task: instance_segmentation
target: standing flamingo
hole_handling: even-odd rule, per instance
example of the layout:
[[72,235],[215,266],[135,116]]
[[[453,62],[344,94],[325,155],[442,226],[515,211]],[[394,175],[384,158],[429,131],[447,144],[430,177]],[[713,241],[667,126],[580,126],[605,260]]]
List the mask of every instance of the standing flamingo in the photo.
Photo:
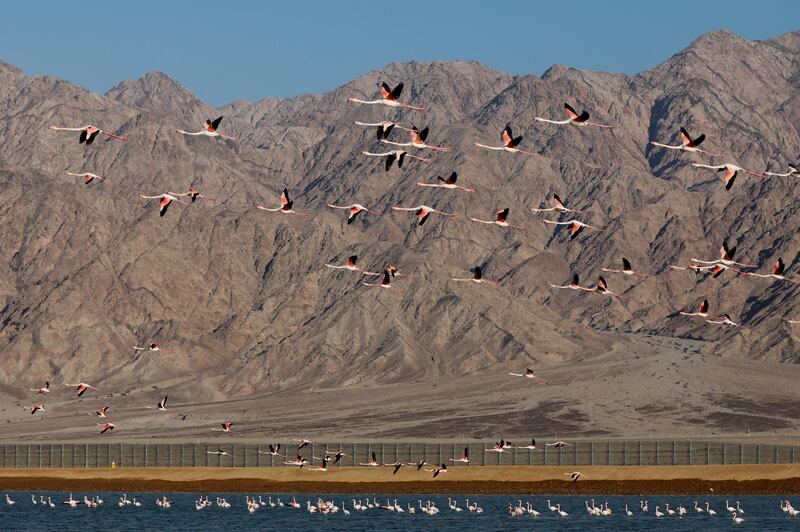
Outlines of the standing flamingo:
[[223,118],[222,115],[214,120],[207,119],[204,129],[196,132],[188,132],[180,129],[176,130],[183,135],[196,136],[200,136],[219,137],[225,140],[229,140],[236,141],[238,138],[225,135],[218,132],[217,129]]
[[124,141],[129,141],[128,137],[120,136],[109,132],[92,125],[88,125],[80,127],[59,127],[50,125],[48,129],[59,131],[80,131],[79,143],[84,143],[87,145],[91,145],[99,134],[103,134],[112,138]]
[[668,149],[677,150],[681,150],[696,153],[702,153],[711,157],[720,157],[721,155],[712,153],[699,148],[699,147],[705,139],[705,135],[703,134],[694,139],[692,139],[687,131],[681,126],[679,136],[681,143],[680,145],[667,145],[653,141],[649,141],[652,145]]
[[398,107],[421,111],[425,108],[412,105],[398,101],[404,87],[404,83],[400,83],[392,89],[385,81],[380,84],[380,92],[381,98],[374,100],[364,100],[353,97],[348,97],[348,102],[372,105],[384,105],[390,107]]
[[575,110],[575,109],[565,102],[564,105],[564,110],[568,118],[565,120],[552,120],[543,118],[538,116],[534,118],[535,121],[544,122],[560,125],[570,124],[577,126],[589,126],[608,129],[609,128],[613,128],[614,126],[600,124],[589,121],[590,116],[588,112],[584,110],[580,115]]
[[513,137],[513,133],[510,124],[507,124],[503,131],[501,133],[501,138],[502,146],[490,146],[478,143],[474,143],[475,146],[486,149],[497,151],[504,151],[514,153],[521,153],[529,155],[539,155],[538,153],[521,150],[518,147],[524,136]]
[[448,178],[437,176],[437,183],[425,183],[417,182],[417,185],[423,187],[428,187],[441,188],[453,190],[461,190],[467,192],[475,192],[475,188],[466,188],[462,186],[456,185],[457,177],[457,172],[453,171]]
[[527,231],[527,229],[519,226],[512,225],[507,222],[507,218],[511,209],[505,208],[496,212],[496,220],[485,220],[468,217],[468,220],[485,224],[496,225],[501,226],[499,227],[507,228],[519,231]]

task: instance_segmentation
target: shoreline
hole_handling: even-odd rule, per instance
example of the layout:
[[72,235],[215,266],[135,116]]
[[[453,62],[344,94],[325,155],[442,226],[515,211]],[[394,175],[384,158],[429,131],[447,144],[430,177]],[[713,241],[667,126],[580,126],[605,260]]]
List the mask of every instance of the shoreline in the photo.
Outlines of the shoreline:
[[618,467],[596,466],[579,468],[586,478],[573,484],[565,474],[572,471],[569,467],[509,466],[452,467],[444,478],[433,479],[428,472],[417,472],[414,467],[404,468],[393,476],[390,468],[349,467],[322,472],[284,468],[199,468],[79,469],[0,469],[0,490],[15,490],[97,492],[178,492],[253,493],[485,494],[533,495],[546,494],[663,495],[800,495],[800,465],[729,466],[632,466]]

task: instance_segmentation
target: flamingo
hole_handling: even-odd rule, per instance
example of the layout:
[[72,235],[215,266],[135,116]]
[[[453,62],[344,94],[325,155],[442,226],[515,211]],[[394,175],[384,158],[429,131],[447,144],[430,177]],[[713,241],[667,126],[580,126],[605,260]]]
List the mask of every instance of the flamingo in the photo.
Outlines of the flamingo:
[[89,415],[94,415],[98,417],[105,418],[107,418],[106,413],[109,407],[107,406],[102,406],[95,412],[90,412]]
[[735,262],[733,258],[737,249],[736,246],[729,248],[726,242],[724,240],[720,248],[720,258],[712,261],[705,261],[692,258],[690,262],[709,265],[716,265],[720,264],[729,267],[736,266],[753,268],[757,267],[756,265],[744,263]]
[[411,466],[415,466],[417,471],[419,471],[426,465],[426,461],[425,458],[420,457],[416,463],[409,463],[405,465]]
[[698,506],[698,502],[696,501],[694,501],[694,510],[698,513],[704,513],[705,511],[704,509]]
[[113,431],[116,427],[117,426],[113,423],[108,422],[106,423],[96,423],[97,425],[101,427],[100,435],[108,431]]
[[376,283],[372,283],[362,282],[363,286],[374,287],[379,287],[387,289],[397,290],[397,288],[391,285],[391,275],[389,271],[385,269],[383,276],[383,278],[380,284]]
[[351,456],[351,455],[340,450],[335,450],[337,451],[325,451],[325,455],[328,456],[333,456],[334,458],[334,464],[338,464],[343,456]]
[[431,162],[431,160],[426,158],[417,156],[410,154],[404,150],[393,150],[383,153],[375,153],[364,151],[361,154],[374,157],[386,157],[385,170],[387,173],[391,168],[394,162],[397,161],[398,168],[402,168],[405,158],[415,159],[427,162]]
[[621,273],[628,276],[633,275],[645,278],[649,277],[649,275],[637,272],[633,270],[630,261],[624,257],[622,257],[622,269],[620,270],[616,269],[602,268],[600,270],[608,273]]
[[84,395],[86,391],[90,389],[93,390],[98,391],[96,388],[86,383],[81,382],[76,384],[65,384],[65,386],[70,387],[76,387],[77,392],[77,396],[80,397]]
[[204,129],[196,132],[189,132],[179,129],[176,131],[184,135],[195,136],[219,137],[225,140],[229,140],[236,141],[238,138],[225,135],[218,132],[217,129],[223,118],[222,115],[214,120],[207,119]]
[[558,195],[554,193],[552,196],[551,203],[552,207],[548,208],[530,208],[531,212],[537,213],[546,212],[553,212],[562,213],[566,212],[577,213],[582,213],[583,211],[576,210],[565,207],[564,203]]
[[421,226],[426,222],[430,214],[433,213],[449,217],[455,217],[455,214],[442,212],[425,205],[419,205],[414,207],[392,207],[392,210],[399,211],[407,211],[414,212],[418,219],[418,225]]
[[223,456],[227,456],[230,454],[229,453],[223,450],[222,450],[219,446],[217,451],[206,451],[208,455],[209,454],[216,455],[220,457]]
[[380,216],[381,214],[375,211],[369,209],[358,203],[354,203],[350,205],[343,206],[332,204],[328,204],[328,207],[336,209],[340,209],[349,210],[349,213],[347,223],[349,225],[353,223],[357,217],[362,211],[366,212]]
[[172,194],[166,193],[153,196],[144,195],[140,194],[140,198],[145,199],[159,199],[159,213],[161,217],[165,216],[168,209],[172,202],[175,202],[184,205],[189,205],[191,204],[180,200]]
[[15,504],[16,502],[10,498],[10,497],[7,493],[5,496],[5,500],[6,504],[10,506]]
[[740,324],[734,322],[731,318],[729,314],[723,314],[723,316],[716,320],[706,320],[707,323],[713,324],[726,325],[738,327]]
[[383,464],[385,465],[393,468],[393,470],[392,474],[395,475],[404,465],[406,465],[401,462],[397,461],[397,462],[390,464]]
[[147,407],[145,408],[151,409],[155,409],[161,411],[166,411],[166,405],[168,397],[168,396],[164,395],[166,396],[163,399],[158,402],[156,407]]
[[709,502],[706,501],[705,506],[706,510],[705,510],[708,515],[712,516],[717,515],[717,512],[714,510],[710,508]]
[[668,502],[666,505],[665,503],[665,510],[668,515],[675,515],[675,510],[670,509]]
[[565,517],[569,515],[566,511],[561,510],[561,508],[560,503],[556,505],[557,510],[556,510],[558,514],[562,517]]
[[572,447],[574,447],[574,445],[562,440],[560,440],[553,443],[546,443],[545,445],[548,447],[552,447],[559,448],[567,446]]
[[188,196],[193,204],[198,198],[204,199],[208,201],[216,201],[215,197],[208,196],[201,194],[198,190],[191,186],[188,191],[183,193],[167,192],[173,196]]
[[359,465],[366,466],[370,466],[375,467],[380,465],[377,460],[376,458],[376,454],[373,450],[373,452],[371,452],[370,459],[368,463],[359,463]]
[[534,373],[534,371],[530,368],[526,368],[525,374],[509,372],[509,375],[519,377],[523,377],[534,380],[539,383],[545,384],[545,381]]
[[773,265],[773,270],[771,274],[761,274],[743,271],[733,268],[738,273],[744,275],[753,276],[763,278],[771,278],[788,281],[796,284],[800,284],[800,281],[792,279],[786,278],[783,274],[785,270],[785,264],[780,256]]
[[738,517],[738,515],[736,511],[735,510],[732,514],[732,519],[733,523],[738,524],[740,524],[744,522],[744,519],[740,517]]
[[258,454],[263,454],[282,457],[286,457],[283,455],[279,454],[280,449],[281,445],[279,444],[278,444],[274,446],[271,444],[269,446],[269,451],[267,452],[263,452],[259,450],[258,449]]
[[294,460],[290,461],[285,461],[284,464],[287,465],[293,465],[297,466],[301,469],[302,469],[304,465],[308,464],[308,461],[299,454],[298,454]]
[[588,112],[584,110],[580,115],[575,109],[565,102],[564,105],[564,110],[568,118],[565,120],[552,120],[539,117],[534,118],[535,121],[544,122],[560,125],[568,124],[585,127],[585,126],[589,126],[607,129],[613,128],[614,126],[600,124],[589,121],[590,116]]
[[609,296],[621,298],[625,298],[626,297],[614,293],[609,290],[606,281],[602,275],[599,275],[597,283],[594,289],[595,292]]
[[602,229],[597,227],[586,224],[580,221],[574,219],[566,221],[555,221],[544,219],[543,222],[548,224],[555,225],[570,225],[570,240],[575,239],[580,232],[585,228],[587,228],[603,232],[607,229]]
[[729,163],[718,165],[708,165],[696,163],[692,163],[692,167],[705,168],[716,170],[718,172],[725,172],[722,176],[722,180],[725,184],[725,189],[729,191],[732,187],[737,176],[740,171],[751,175],[759,177],[762,179],[766,179],[765,175],[754,172]]
[[50,386],[49,381],[46,381],[44,386],[35,389],[31,389],[29,390],[34,391],[38,394],[46,394],[50,392]]
[[380,84],[380,92],[381,98],[374,100],[364,100],[353,97],[348,97],[348,102],[372,105],[384,105],[390,107],[398,107],[421,111],[425,108],[398,101],[404,87],[404,83],[400,83],[392,89],[385,81]]
[[629,517],[631,517],[634,515],[633,512],[628,509],[628,505],[626,503],[625,508],[626,515]]
[[381,273],[370,272],[362,269],[357,266],[358,255],[352,255],[347,258],[346,264],[342,265],[334,265],[326,263],[325,266],[332,269],[345,269],[351,271],[356,271],[369,276],[377,276]]
[[765,172],[765,175],[769,176],[784,177],[800,177],[800,169],[797,168],[800,167],[800,164],[796,163],[788,165],[789,171],[785,173],[781,173]]
[[79,142],[81,144],[91,145],[99,134],[102,134],[123,141],[129,141],[128,137],[118,135],[114,134],[92,125],[88,125],[80,127],[59,127],[50,125],[49,129],[57,131],[80,131]]
[[575,471],[576,472],[569,473],[565,473],[565,475],[570,476],[570,478],[574,485],[580,478],[584,476],[581,472]]
[[327,466],[328,461],[327,458],[323,458],[322,461],[321,466],[317,468],[309,468],[310,471],[317,471],[326,472],[328,471]]
[[468,446],[464,448],[464,450],[462,454],[459,458],[455,459],[456,458],[451,458],[450,461],[464,463],[470,463],[469,454],[469,448]]
[[665,515],[662,511],[661,513],[660,509],[658,505],[655,508],[654,515],[659,518],[664,516]]
[[518,226],[512,225],[507,222],[507,218],[511,209],[505,208],[496,212],[496,220],[485,220],[469,217],[468,216],[468,220],[485,224],[493,225],[497,225],[501,227],[524,232],[528,229]]
[[399,129],[410,132],[413,130],[402,126],[394,122],[385,120],[377,123],[367,123],[358,121],[354,121],[355,126],[356,125],[368,127],[377,127],[377,140],[388,138],[389,133],[396,127]]
[[478,266],[477,266],[470,270],[474,274],[472,278],[451,278],[451,281],[462,282],[472,282],[478,284],[486,283],[491,284],[498,286],[501,284],[499,281],[484,279],[482,269]]
[[452,190],[461,190],[467,192],[475,192],[475,188],[467,188],[462,186],[456,185],[457,177],[457,172],[453,171],[448,178],[437,176],[437,183],[425,183],[417,182],[417,186],[426,187],[442,188]]
[[504,151],[512,153],[521,153],[529,155],[539,155],[538,153],[522,150],[517,147],[523,139],[523,136],[513,137],[513,133],[510,124],[507,124],[501,134],[501,138],[502,146],[490,146],[479,143],[474,143],[475,146],[486,149],[497,151]]
[[652,145],[668,149],[681,150],[692,152],[702,153],[711,157],[721,157],[721,155],[712,153],[699,148],[700,144],[704,141],[706,135],[702,134],[693,140],[687,131],[681,126],[679,136],[681,143],[680,145],[668,145],[652,141],[649,143]]
[[383,143],[401,147],[412,147],[422,149],[430,149],[436,151],[441,151],[448,152],[452,151],[452,147],[434,146],[425,144],[429,131],[429,127],[425,127],[423,130],[419,130],[416,126],[413,126],[411,132],[411,141],[406,143],[401,143],[390,141],[385,139],[379,139]]
[[502,453],[507,453],[506,442],[501,438],[500,442],[496,442],[492,448],[484,448],[484,452],[495,452],[499,454]]
[[259,205],[256,206],[257,209],[263,210],[271,212],[280,212],[284,214],[293,214],[303,216],[308,216],[308,214],[296,212],[297,211],[292,210],[293,204],[294,202],[289,199],[288,189],[284,188],[282,193],[280,199],[281,206],[276,208],[269,208]]
[[87,172],[81,173],[75,173],[67,171],[66,175],[77,177],[84,177],[84,184],[87,185],[95,179],[100,180],[105,180],[105,178],[96,174]]
[[232,422],[225,422],[221,424],[221,428],[213,428],[210,430],[217,432],[232,433],[232,429],[231,428],[233,424]]
[[43,403],[36,403],[38,404],[33,404],[31,407],[31,415],[35,414],[40,411],[43,413],[46,413],[45,404]]
[[298,447],[298,451],[302,449],[312,443],[310,440],[304,439],[300,439],[302,440],[297,440]]
[[433,472],[432,478],[436,478],[439,474],[447,473],[448,472],[447,465],[443,463],[442,462],[441,466],[434,469]]
[[585,291],[590,292],[595,290],[591,289],[593,288],[583,287],[579,285],[579,278],[578,274],[573,274],[569,285],[556,285],[552,284],[548,285],[552,288],[563,289],[568,289]]
[[535,438],[531,438],[531,442],[529,445],[521,446],[516,446],[513,448],[518,449],[523,449],[536,451],[539,450],[536,445],[536,441]]
[[704,318],[713,317],[708,314],[709,304],[706,298],[700,304],[697,312],[685,312],[681,311],[679,314],[686,316],[696,316]]
[[161,347],[160,348],[159,344],[154,341],[150,341],[147,345],[143,347],[139,346],[133,346],[132,349],[142,351],[146,350],[153,352],[162,352],[166,354],[168,352]]

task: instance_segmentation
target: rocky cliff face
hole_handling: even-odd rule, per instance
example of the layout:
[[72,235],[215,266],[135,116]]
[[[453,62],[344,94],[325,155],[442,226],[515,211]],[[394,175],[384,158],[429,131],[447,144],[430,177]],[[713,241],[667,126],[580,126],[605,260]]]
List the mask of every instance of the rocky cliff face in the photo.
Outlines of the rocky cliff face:
[[[392,64],[326,94],[238,103],[216,111],[166,75],[153,72],[99,95],[55,78],[29,76],[0,62],[0,291],[5,384],[22,389],[41,380],[81,380],[131,388],[182,386],[184,399],[202,401],[286,388],[363,383],[396,383],[561,364],[622,347],[638,334],[704,339],[707,353],[797,362],[797,335],[783,319],[800,317],[798,286],[726,273],[717,279],[668,269],[693,257],[713,259],[723,239],[739,248],[739,258],[767,269],[782,255],[790,277],[798,276],[800,208],[792,178],[757,179],[743,174],[727,192],[715,173],[690,167],[690,162],[709,162],[703,155],[655,149],[649,139],[675,143],[679,127],[708,135],[704,147],[745,168],[779,171],[795,160],[800,142],[798,123],[800,33],[761,42],[749,42],[726,31],[704,35],[660,66],[634,76],[582,71],[556,65],[543,76],[514,77],[475,63]],[[455,147],[452,153],[431,153],[432,164],[411,161],[386,173],[381,160],[361,156],[361,150],[384,151],[372,130],[353,125],[354,120],[374,122],[388,118],[405,125],[430,126],[429,142]],[[639,280],[608,273],[610,288],[628,297],[623,300],[550,289],[547,283],[564,284],[575,271],[590,285],[602,267],[617,267],[623,255],[652,277]],[[586,231],[574,240],[531,213],[555,193],[583,212],[579,218],[608,231]],[[365,288],[357,274],[323,267],[357,253],[361,266],[377,272],[390,262],[415,279],[397,279],[398,292]],[[428,107],[423,113],[348,104],[347,96],[373,97],[381,80],[406,83],[402,99]],[[138,195],[186,190],[191,184],[218,201],[172,206],[165,217]],[[612,131],[535,123],[535,115],[561,119],[564,100],[590,112],[596,121],[617,125]],[[676,316],[706,296],[714,313],[728,313],[747,327],[727,330]],[[77,135],[47,130],[48,124],[76,126],[87,122],[131,137],[127,143],[101,137],[91,146],[78,145]],[[472,143],[498,144],[498,134],[508,121],[524,139],[521,147],[541,153],[533,157],[477,150]],[[434,217],[418,228],[409,213],[392,212],[389,206],[421,203],[458,214],[457,218]],[[503,206],[511,209],[510,221],[529,230],[522,234],[466,221],[466,215],[487,218]],[[218,114],[226,115],[219,129],[240,141],[179,136],[174,129],[196,130]],[[415,184],[454,171],[475,193],[425,189]],[[288,187],[303,218],[257,211],[254,204],[276,204],[282,188]],[[325,204],[359,202],[384,214],[362,216],[352,225]],[[481,263],[487,277],[502,280],[501,288],[449,282]],[[92,171],[108,179],[84,187],[63,172]],[[172,352],[156,356],[129,349],[153,338]]]

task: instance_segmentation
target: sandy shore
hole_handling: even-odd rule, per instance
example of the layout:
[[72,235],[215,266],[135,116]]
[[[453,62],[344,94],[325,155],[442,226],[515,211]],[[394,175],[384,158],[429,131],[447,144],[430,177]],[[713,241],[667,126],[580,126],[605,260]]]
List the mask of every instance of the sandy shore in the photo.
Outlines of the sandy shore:
[[504,467],[454,467],[446,474],[434,480],[429,472],[418,472],[413,468],[404,468],[393,476],[389,468],[350,467],[323,472],[285,468],[167,468],[109,469],[0,469],[0,489],[9,490],[106,491],[155,491],[281,493],[322,492],[333,493],[396,493],[533,494],[546,493],[585,494],[592,493],[615,494],[702,494],[712,492],[719,494],[800,494],[800,465],[728,465],[730,466],[590,467],[579,468],[586,478],[573,485],[565,474],[571,472],[570,468],[526,466]]

